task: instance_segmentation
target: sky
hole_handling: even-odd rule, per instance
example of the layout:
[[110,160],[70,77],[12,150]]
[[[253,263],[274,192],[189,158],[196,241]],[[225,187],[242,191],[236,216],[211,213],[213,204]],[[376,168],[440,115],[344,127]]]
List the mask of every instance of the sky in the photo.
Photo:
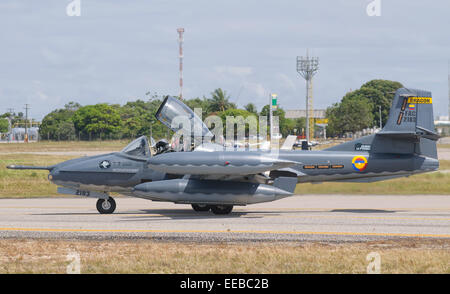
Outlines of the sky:
[[[373,0],[291,1],[242,0],[148,1],[79,0],[80,15],[68,16],[67,7],[74,0],[1,0],[0,7],[0,114],[13,107],[16,112],[23,111],[26,103],[30,104],[30,116],[39,120],[52,110],[63,107],[68,101],[77,101],[83,105],[99,103],[124,103],[138,99],[147,99],[145,93],[150,92],[162,95],[179,95],[179,86],[177,28],[184,27],[184,98],[209,97],[213,90],[220,87],[230,95],[230,100],[241,107],[252,101],[259,109],[269,102],[270,93],[277,93],[280,106],[286,109],[305,109],[305,82],[296,71],[296,56],[305,56],[308,49],[310,55],[320,57],[319,70],[314,78],[314,108],[323,109],[339,101],[348,91],[357,89],[371,79],[387,79],[401,82],[404,86],[432,91],[435,115],[448,115],[448,61],[450,57],[450,0],[421,1],[411,0]],[[378,8],[379,16],[368,16],[367,5]]]

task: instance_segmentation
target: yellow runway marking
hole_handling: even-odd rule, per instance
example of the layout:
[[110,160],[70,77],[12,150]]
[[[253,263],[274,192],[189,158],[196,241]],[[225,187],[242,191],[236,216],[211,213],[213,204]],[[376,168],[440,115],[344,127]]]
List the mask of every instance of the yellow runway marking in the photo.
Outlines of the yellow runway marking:
[[15,231],[38,232],[81,232],[120,233],[225,233],[232,234],[230,233],[247,234],[263,234],[308,235],[333,235],[356,236],[382,236],[397,237],[438,238],[450,238],[450,234],[419,234],[397,233],[390,233],[348,232],[325,232],[303,231],[262,231],[254,230],[256,231],[246,230],[143,230],[135,229],[137,230],[114,229],[65,229],[43,228],[0,228],[0,231]]

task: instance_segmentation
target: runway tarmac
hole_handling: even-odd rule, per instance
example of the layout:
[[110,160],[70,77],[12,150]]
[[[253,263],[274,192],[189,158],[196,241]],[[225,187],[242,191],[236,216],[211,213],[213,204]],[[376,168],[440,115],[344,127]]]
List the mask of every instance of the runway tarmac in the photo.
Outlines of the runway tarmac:
[[187,205],[153,202],[141,199],[120,197],[116,198],[117,206],[116,212],[111,215],[100,215],[95,208],[96,199],[82,198],[0,199],[0,238],[20,237],[24,238],[101,239],[139,239],[146,238],[151,239],[201,242],[242,241],[322,241],[326,242],[363,241],[390,238],[450,238],[450,196],[416,195],[351,196],[339,195],[298,195],[274,202],[235,208],[230,215],[220,216],[207,212],[195,212]]

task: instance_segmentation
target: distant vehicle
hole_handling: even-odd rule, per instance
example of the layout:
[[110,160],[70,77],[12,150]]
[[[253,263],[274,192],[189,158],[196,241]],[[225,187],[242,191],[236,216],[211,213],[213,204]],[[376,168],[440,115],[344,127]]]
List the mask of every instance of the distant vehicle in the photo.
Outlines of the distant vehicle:
[[[396,92],[386,125],[380,132],[319,151],[293,150],[280,150],[273,152],[259,149],[232,151],[225,150],[223,145],[208,143],[199,146],[193,150],[183,147],[182,152],[175,152],[165,140],[150,145],[145,136],[136,139],[120,152],[79,158],[48,166],[32,166],[10,165],[9,169],[20,169],[49,170],[48,179],[57,185],[60,193],[98,198],[97,209],[102,214],[113,213],[117,205],[109,193],[116,192],[125,195],[156,201],[164,201],[182,204],[190,204],[195,211],[211,211],[216,214],[229,214],[235,205],[245,205],[272,201],[293,195],[297,183],[331,181],[340,182],[373,182],[437,170],[439,166],[437,155],[436,141],[439,137],[434,130],[433,113],[431,92],[402,88]],[[176,98],[166,97],[156,114],[156,118],[175,132],[179,130],[171,126],[172,118],[183,116],[196,123],[200,120],[189,108]],[[213,136],[203,123],[190,136],[201,133],[204,138]]]
[[255,140],[262,142],[267,140],[268,139],[262,136],[256,135],[252,135],[254,136],[250,136],[249,139],[252,140],[257,141]]
[[[294,147],[300,147],[298,148],[302,147],[303,142],[306,142],[306,139],[301,139],[303,140],[298,140],[294,143]],[[317,141],[309,141],[308,144],[309,147],[313,147],[319,144]]]
[[272,138],[273,136],[273,139],[282,139],[282,134],[273,134]]

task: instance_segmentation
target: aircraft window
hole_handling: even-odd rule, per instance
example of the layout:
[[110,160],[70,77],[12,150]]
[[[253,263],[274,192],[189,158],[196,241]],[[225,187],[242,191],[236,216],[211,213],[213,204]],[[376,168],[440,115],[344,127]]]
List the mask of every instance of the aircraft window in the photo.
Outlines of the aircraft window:
[[150,141],[149,144],[150,142],[150,147],[154,147],[156,144],[156,142],[153,137],[150,137]]
[[143,136],[133,141],[122,150],[121,152],[132,156],[150,156],[150,151],[147,138]]

